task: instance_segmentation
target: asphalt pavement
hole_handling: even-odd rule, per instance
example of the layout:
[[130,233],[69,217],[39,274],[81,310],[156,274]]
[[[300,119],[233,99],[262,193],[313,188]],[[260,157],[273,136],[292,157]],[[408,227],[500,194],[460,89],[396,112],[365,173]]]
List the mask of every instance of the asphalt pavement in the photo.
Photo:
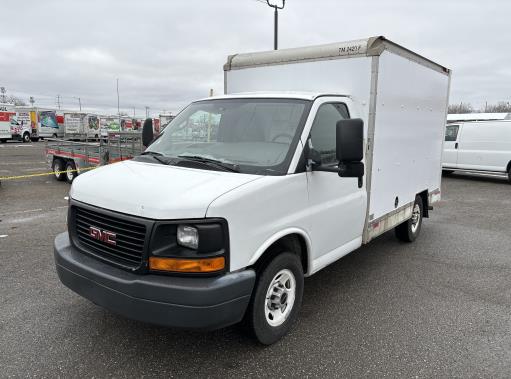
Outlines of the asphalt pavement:
[[[299,320],[290,334],[273,346],[261,347],[238,326],[208,333],[173,330],[129,320],[108,312],[75,294],[60,283],[55,272],[52,247],[55,234],[65,231],[68,185],[49,176],[3,181],[0,187],[0,377],[382,377],[397,378],[480,377],[507,378],[511,375],[511,186],[503,179],[453,174],[443,180],[442,191],[443,200],[424,223],[419,239],[413,244],[399,243],[392,233],[387,233],[306,280],[303,305]],[[43,154],[44,142],[27,144],[11,143],[0,145],[0,177],[45,172],[48,168]]]

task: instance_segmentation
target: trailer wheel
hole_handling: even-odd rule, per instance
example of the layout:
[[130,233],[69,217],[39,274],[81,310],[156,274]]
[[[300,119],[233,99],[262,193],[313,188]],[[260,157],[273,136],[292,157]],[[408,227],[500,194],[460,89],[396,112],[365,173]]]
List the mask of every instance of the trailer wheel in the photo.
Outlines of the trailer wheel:
[[30,136],[31,135],[27,132],[24,133],[22,138],[24,143],[27,143],[31,141]]
[[413,242],[417,238],[420,233],[423,217],[423,202],[421,197],[417,195],[413,206],[412,213],[412,217],[408,220],[401,224],[395,227],[395,233],[397,238],[402,241],[407,242]]
[[56,179],[59,181],[64,181],[65,179],[64,167],[64,163],[62,159],[57,158],[53,160],[52,169]]
[[260,343],[267,345],[275,343],[288,332],[296,319],[301,306],[303,291],[303,284],[304,278],[302,265],[299,257],[295,254],[288,252],[283,252],[275,257],[258,275],[258,279],[245,318],[250,329]]
[[65,176],[66,181],[71,184],[75,178],[78,174],[76,171],[76,167],[73,161],[68,161],[66,165],[66,169]]

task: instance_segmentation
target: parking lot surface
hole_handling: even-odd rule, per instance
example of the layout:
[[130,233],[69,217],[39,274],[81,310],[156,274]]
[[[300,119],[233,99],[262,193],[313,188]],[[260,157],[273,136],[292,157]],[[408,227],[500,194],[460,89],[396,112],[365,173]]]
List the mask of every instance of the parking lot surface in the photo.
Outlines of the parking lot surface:
[[[49,176],[3,181],[0,188],[0,364],[2,377],[247,377],[419,377],[510,377],[511,369],[511,188],[505,179],[455,175],[443,180],[443,201],[424,222],[420,238],[413,244],[401,243],[389,232],[306,280],[303,304],[299,320],[290,334],[273,346],[261,347],[238,326],[207,333],[173,330],[124,319],[100,308],[70,291],[59,282],[54,268],[52,247],[55,235],[65,231],[68,185]],[[43,154],[44,142],[30,144],[12,143],[0,145],[0,176],[26,175],[48,170]]]

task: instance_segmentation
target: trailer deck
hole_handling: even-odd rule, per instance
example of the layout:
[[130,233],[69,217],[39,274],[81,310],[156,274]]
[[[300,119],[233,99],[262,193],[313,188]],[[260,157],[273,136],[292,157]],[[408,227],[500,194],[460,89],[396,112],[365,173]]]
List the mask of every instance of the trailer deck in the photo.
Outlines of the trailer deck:
[[80,142],[63,139],[47,139],[45,152],[48,163],[52,169],[57,180],[66,180],[70,182],[78,175],[82,172],[96,167],[100,165],[104,165],[130,159],[139,154],[144,150],[142,143],[141,133],[135,132],[113,132],[108,134],[108,137],[97,142]]

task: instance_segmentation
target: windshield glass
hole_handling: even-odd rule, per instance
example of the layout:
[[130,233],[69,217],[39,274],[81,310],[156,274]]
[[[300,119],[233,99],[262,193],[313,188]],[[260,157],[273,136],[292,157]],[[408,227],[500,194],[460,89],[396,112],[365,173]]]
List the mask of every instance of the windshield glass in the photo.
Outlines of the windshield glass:
[[202,101],[191,104],[170,122],[161,136],[146,150],[174,158],[198,157],[237,165],[239,172],[265,174],[285,174],[299,138],[310,102],[304,100],[288,99],[223,99]]

